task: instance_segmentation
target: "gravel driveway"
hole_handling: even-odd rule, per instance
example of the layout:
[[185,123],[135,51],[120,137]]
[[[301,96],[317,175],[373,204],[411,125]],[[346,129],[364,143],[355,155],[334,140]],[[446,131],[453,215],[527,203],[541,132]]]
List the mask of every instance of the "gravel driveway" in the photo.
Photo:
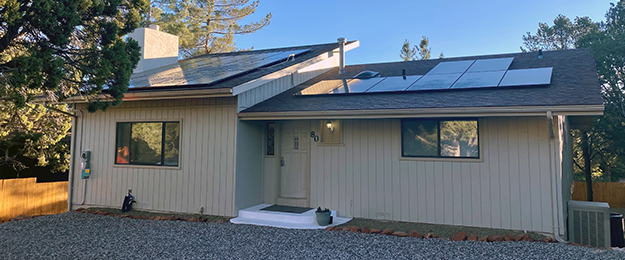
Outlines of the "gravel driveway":
[[511,242],[500,242],[492,243],[463,241],[459,242],[443,241],[435,239],[419,239],[346,232],[318,230],[292,230],[225,223],[213,224],[173,221],[160,221],[138,220],[71,212],[63,214],[39,217],[33,219],[0,224],[0,258],[5,259],[313,259],[518,259],[625,259],[625,253],[611,250],[604,250],[553,243]]

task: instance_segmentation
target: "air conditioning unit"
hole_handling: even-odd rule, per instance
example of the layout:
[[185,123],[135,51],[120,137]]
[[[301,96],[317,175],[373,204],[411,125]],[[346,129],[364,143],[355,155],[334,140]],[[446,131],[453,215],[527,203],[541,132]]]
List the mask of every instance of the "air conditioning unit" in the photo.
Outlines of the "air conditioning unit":
[[589,245],[595,247],[602,247],[607,248],[611,247],[610,226],[610,209],[608,203],[602,202],[574,201],[568,201],[568,235],[569,241],[583,245]]

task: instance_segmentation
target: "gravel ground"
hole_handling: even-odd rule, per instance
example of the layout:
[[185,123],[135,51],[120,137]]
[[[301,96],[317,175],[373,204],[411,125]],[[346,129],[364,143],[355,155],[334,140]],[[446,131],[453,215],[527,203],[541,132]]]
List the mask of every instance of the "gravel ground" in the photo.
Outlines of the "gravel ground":
[[0,258],[5,259],[309,259],[313,258],[328,259],[625,259],[625,253],[611,250],[604,250],[553,243],[521,242],[456,242],[433,239],[419,239],[335,231],[315,230],[293,230],[223,223],[213,224],[176,221],[159,221],[139,220],[72,212],[63,214],[39,217],[33,219],[0,224]]

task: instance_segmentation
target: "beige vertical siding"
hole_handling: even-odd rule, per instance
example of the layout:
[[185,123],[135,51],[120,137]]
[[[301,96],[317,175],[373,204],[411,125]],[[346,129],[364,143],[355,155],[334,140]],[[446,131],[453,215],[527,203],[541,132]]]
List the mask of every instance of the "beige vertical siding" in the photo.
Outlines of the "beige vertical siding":
[[333,67],[337,66],[337,58],[331,58],[314,64],[302,69],[295,73],[281,77],[240,94],[238,96],[238,111],[241,111],[252,106],[270,98],[304,82],[324,73],[331,69]]
[[[311,146],[311,205],[337,209],[339,215],[367,218],[458,225],[552,232],[552,199],[548,121],[543,117],[495,117],[480,119],[481,143],[483,162],[445,162],[400,160],[400,119],[362,120],[343,120],[344,137],[342,146],[320,146],[313,142]],[[313,130],[318,131],[319,123],[312,123]]]
[[[150,210],[198,213],[201,206],[206,214],[234,216],[234,189],[236,118],[236,98],[204,98],[202,99],[190,99],[124,102],[120,107],[111,108],[105,112],[87,113],[84,106],[78,106],[84,112],[82,117],[77,120],[77,149],[92,150],[92,175],[87,182],[85,204],[112,207],[120,207],[128,189],[132,189],[137,202],[133,207]],[[114,149],[115,127],[117,121],[138,120],[177,120],[181,120],[180,169],[169,169],[129,167],[114,167]],[[84,181],[80,179],[80,160],[76,160],[74,176],[73,203],[79,203],[83,201]]]

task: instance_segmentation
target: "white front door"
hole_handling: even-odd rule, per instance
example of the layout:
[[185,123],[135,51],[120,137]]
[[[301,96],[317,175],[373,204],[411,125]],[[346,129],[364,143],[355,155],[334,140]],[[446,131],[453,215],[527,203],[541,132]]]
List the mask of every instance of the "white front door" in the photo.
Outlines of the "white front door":
[[279,185],[280,189],[279,193],[278,204],[294,206],[308,206],[308,190],[309,184],[308,180],[309,170],[309,154],[310,125],[309,121],[287,121],[282,124],[281,131],[281,141],[280,172]]

